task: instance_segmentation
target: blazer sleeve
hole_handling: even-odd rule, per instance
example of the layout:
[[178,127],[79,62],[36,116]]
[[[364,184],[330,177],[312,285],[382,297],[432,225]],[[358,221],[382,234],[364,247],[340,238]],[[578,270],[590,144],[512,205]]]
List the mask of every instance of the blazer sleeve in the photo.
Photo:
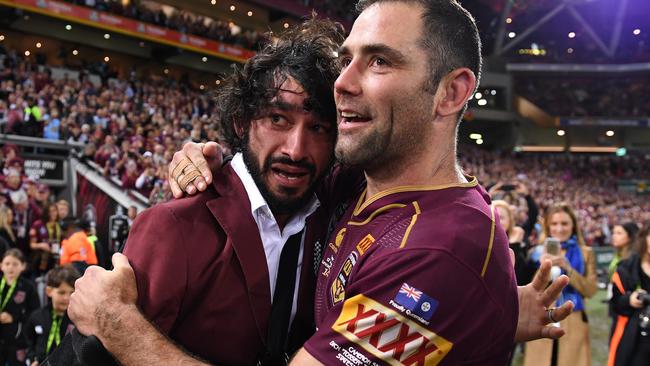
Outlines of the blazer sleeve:
[[583,297],[588,298],[592,297],[598,291],[596,264],[595,256],[591,248],[583,247],[582,251],[585,263],[585,274],[583,275],[573,269],[569,274],[570,285],[576,289]]
[[138,292],[138,305],[145,317],[157,325],[165,334],[169,334],[177,320],[181,305],[187,286],[187,257],[183,237],[183,225],[170,209],[165,205],[158,205],[141,213],[133,223],[125,248],[124,253],[128,258],[135,272]]

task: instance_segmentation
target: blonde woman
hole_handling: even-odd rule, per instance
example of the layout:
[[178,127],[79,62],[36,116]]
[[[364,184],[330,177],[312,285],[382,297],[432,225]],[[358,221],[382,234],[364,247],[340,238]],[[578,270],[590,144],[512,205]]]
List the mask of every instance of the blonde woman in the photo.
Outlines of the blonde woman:
[[0,257],[8,249],[15,246],[15,242],[16,238],[12,230],[13,214],[12,210],[8,206],[4,205],[0,205]]
[[518,285],[523,286],[530,282],[534,271],[529,264],[527,252],[528,252],[528,246],[525,240],[525,234],[524,229],[516,225],[513,207],[507,202],[503,200],[495,200],[492,204],[495,208],[498,214],[501,225],[506,232],[509,241],[510,247],[513,251],[515,255],[515,272]]
[[566,330],[566,335],[558,340],[541,340],[530,342],[526,345],[524,361],[524,366],[591,366],[591,352],[588,320],[585,307],[586,298],[593,296],[598,289],[597,282],[595,256],[592,250],[586,246],[575,213],[567,204],[558,204],[547,209],[543,226],[542,242],[549,237],[557,239],[561,244],[561,253],[557,255],[546,253],[542,255],[541,260],[550,259],[554,266],[558,266],[570,279],[569,285],[565,288],[560,298],[561,302],[571,300],[575,305],[573,313],[560,323],[561,327]]

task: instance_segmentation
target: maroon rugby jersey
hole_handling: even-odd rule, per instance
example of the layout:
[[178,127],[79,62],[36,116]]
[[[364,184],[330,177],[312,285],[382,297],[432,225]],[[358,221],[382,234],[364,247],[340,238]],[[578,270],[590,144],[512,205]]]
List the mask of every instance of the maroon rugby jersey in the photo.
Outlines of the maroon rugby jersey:
[[318,332],[304,345],[308,352],[324,364],[365,365],[505,365],[512,347],[518,318],[518,303],[515,277],[508,251],[508,242],[485,192],[473,178],[470,183],[433,187],[401,187],[382,192],[367,200],[363,191],[356,204],[351,204],[328,242],[319,271],[315,307]]

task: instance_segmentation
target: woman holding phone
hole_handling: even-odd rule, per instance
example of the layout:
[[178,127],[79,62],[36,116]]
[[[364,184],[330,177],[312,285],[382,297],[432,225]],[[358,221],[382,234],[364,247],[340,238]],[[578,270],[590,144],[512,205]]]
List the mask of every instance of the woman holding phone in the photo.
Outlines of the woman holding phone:
[[570,278],[569,284],[563,291],[559,301],[571,300],[574,304],[574,312],[559,325],[566,330],[566,335],[558,340],[545,339],[527,343],[524,360],[524,366],[591,366],[591,352],[588,321],[585,305],[586,299],[594,295],[598,289],[597,282],[595,256],[592,250],[586,246],[574,211],[566,204],[557,204],[547,209],[543,225],[542,243],[548,238],[556,239],[547,241],[549,244],[542,255],[541,260],[550,259],[560,270]]

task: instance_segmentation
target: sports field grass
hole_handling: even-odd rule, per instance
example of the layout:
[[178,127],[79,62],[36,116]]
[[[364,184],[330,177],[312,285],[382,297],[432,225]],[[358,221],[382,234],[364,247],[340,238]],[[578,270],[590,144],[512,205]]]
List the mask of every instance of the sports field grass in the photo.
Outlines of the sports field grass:
[[[606,297],[606,290],[599,290],[596,295],[587,301],[587,312],[589,319],[592,350],[592,366],[603,366],[607,364],[609,333],[611,326],[611,321],[607,313],[607,304],[602,302]],[[523,356],[518,348],[513,364],[515,366],[520,366],[523,362]],[[557,365],[560,366],[573,366],[571,365]]]

